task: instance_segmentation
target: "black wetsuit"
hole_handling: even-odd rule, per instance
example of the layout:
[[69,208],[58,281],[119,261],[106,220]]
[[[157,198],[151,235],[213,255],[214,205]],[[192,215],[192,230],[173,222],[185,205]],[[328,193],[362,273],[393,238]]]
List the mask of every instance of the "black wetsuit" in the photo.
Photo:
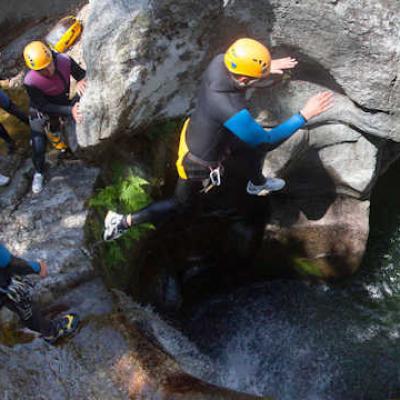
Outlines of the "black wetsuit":
[[37,306],[32,303],[32,298],[31,294],[33,286],[25,276],[31,274],[38,274],[40,271],[40,263],[27,261],[12,255],[5,246],[0,243],[0,307],[3,306],[18,314],[23,324],[30,329],[40,333],[44,336],[52,336],[55,332],[55,325],[52,321],[48,320],[42,316]]
[[[47,139],[45,131],[45,127],[50,123],[50,131],[55,132],[60,130],[60,117],[72,117],[71,111],[74,104],[79,101],[79,96],[75,96],[72,100],[69,99],[70,81],[70,77],[64,77],[57,68],[57,61],[60,56],[53,53],[53,58],[56,70],[54,75],[48,80],[61,80],[63,87],[60,92],[52,96],[46,95],[40,87],[27,83],[25,78],[24,84],[30,99],[30,112],[29,119],[31,130],[31,136],[33,151],[33,163],[36,171],[43,174],[44,168],[45,154]],[[84,79],[86,72],[71,58],[69,58],[70,64],[70,74],[78,81]]]
[[[222,53],[213,59],[204,74],[198,94],[195,109],[190,119],[186,134],[186,142],[189,152],[181,162],[188,179],[179,178],[173,198],[154,203],[147,207],[132,214],[133,223],[151,222],[155,224],[171,214],[188,211],[195,203],[203,186],[204,181],[209,177],[210,169],[218,165],[233,152],[240,151],[249,155],[243,158],[248,164],[248,168],[251,172],[249,178],[255,184],[262,184],[265,180],[262,174],[262,161],[267,151],[289,137],[305,124],[305,120],[299,113],[269,131],[265,131],[251,116],[248,110],[244,90],[237,87],[224,64],[224,57]],[[261,144],[265,145],[261,153],[257,148]]]

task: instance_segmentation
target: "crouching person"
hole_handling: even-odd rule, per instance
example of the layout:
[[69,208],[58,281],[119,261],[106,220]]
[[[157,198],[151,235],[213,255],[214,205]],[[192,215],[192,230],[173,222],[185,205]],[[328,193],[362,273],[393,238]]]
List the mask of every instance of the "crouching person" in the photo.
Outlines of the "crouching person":
[[[47,140],[48,138],[59,151],[69,151],[62,130],[62,126],[66,119],[71,118],[78,124],[82,118],[79,109],[79,98],[83,93],[86,87],[85,72],[73,59],[66,55],[53,52],[43,43],[39,41],[35,41],[28,44],[24,50],[24,57],[26,65],[30,68],[24,79],[24,85],[30,98],[30,107],[29,118],[33,151],[33,161],[35,172],[32,184],[32,193],[38,193],[43,189],[45,156]],[[70,76],[77,80],[77,96],[70,100]]]
[[41,278],[47,277],[47,266],[43,261],[39,262],[27,261],[12,255],[5,246],[0,243],[0,307],[4,306],[17,314],[25,327],[41,334],[43,339],[50,343],[54,343],[59,339],[75,332],[79,323],[79,316],[74,313],[69,313],[60,318],[53,320],[49,320],[44,317],[36,305],[32,303],[33,284],[27,275],[32,274],[39,274]]

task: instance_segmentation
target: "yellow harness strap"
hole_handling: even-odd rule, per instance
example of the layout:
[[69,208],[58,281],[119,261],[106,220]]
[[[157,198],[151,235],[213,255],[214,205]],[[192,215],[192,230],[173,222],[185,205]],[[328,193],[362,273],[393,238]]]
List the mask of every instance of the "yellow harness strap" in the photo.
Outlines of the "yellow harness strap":
[[189,151],[186,141],[186,134],[187,128],[189,124],[190,118],[188,118],[185,122],[182,128],[180,138],[178,153],[178,158],[176,162],[176,165],[179,177],[182,179],[187,180],[188,178],[183,166],[183,160]]

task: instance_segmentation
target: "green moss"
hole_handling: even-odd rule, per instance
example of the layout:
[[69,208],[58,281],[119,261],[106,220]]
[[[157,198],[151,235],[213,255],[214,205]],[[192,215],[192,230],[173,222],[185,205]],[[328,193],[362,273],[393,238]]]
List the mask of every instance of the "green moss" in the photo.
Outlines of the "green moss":
[[[116,164],[113,168],[112,180],[111,184],[99,190],[89,201],[89,206],[95,210],[95,215],[90,225],[90,233],[94,240],[101,240],[103,228],[103,220],[108,210],[114,210],[125,214],[144,207],[149,204],[152,200],[146,190],[148,182],[137,174],[132,167],[126,171],[123,166]],[[120,278],[122,282],[126,279],[126,272],[128,257],[132,254],[136,243],[145,233],[154,228],[152,224],[142,224],[129,230],[125,235],[114,241],[101,243],[99,260],[108,281],[116,283]]]
[[293,262],[295,269],[303,275],[305,275],[317,277],[322,277],[322,273],[318,266],[316,265],[311,261],[307,259],[299,257],[293,257]]

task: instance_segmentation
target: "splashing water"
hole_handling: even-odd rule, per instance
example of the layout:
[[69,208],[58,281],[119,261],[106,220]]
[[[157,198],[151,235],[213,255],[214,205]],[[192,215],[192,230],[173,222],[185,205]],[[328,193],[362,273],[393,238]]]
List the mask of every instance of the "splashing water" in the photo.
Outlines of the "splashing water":
[[382,181],[372,201],[371,231],[367,254],[358,274],[344,283],[333,285],[312,285],[296,281],[273,281],[241,289],[230,294],[210,299],[201,304],[186,323],[188,336],[211,362],[213,373],[205,376],[198,372],[199,376],[215,384],[258,395],[270,395],[277,399],[290,400],[394,399],[400,397],[400,210],[398,204],[400,193],[394,193],[390,183],[397,174],[398,164]]

